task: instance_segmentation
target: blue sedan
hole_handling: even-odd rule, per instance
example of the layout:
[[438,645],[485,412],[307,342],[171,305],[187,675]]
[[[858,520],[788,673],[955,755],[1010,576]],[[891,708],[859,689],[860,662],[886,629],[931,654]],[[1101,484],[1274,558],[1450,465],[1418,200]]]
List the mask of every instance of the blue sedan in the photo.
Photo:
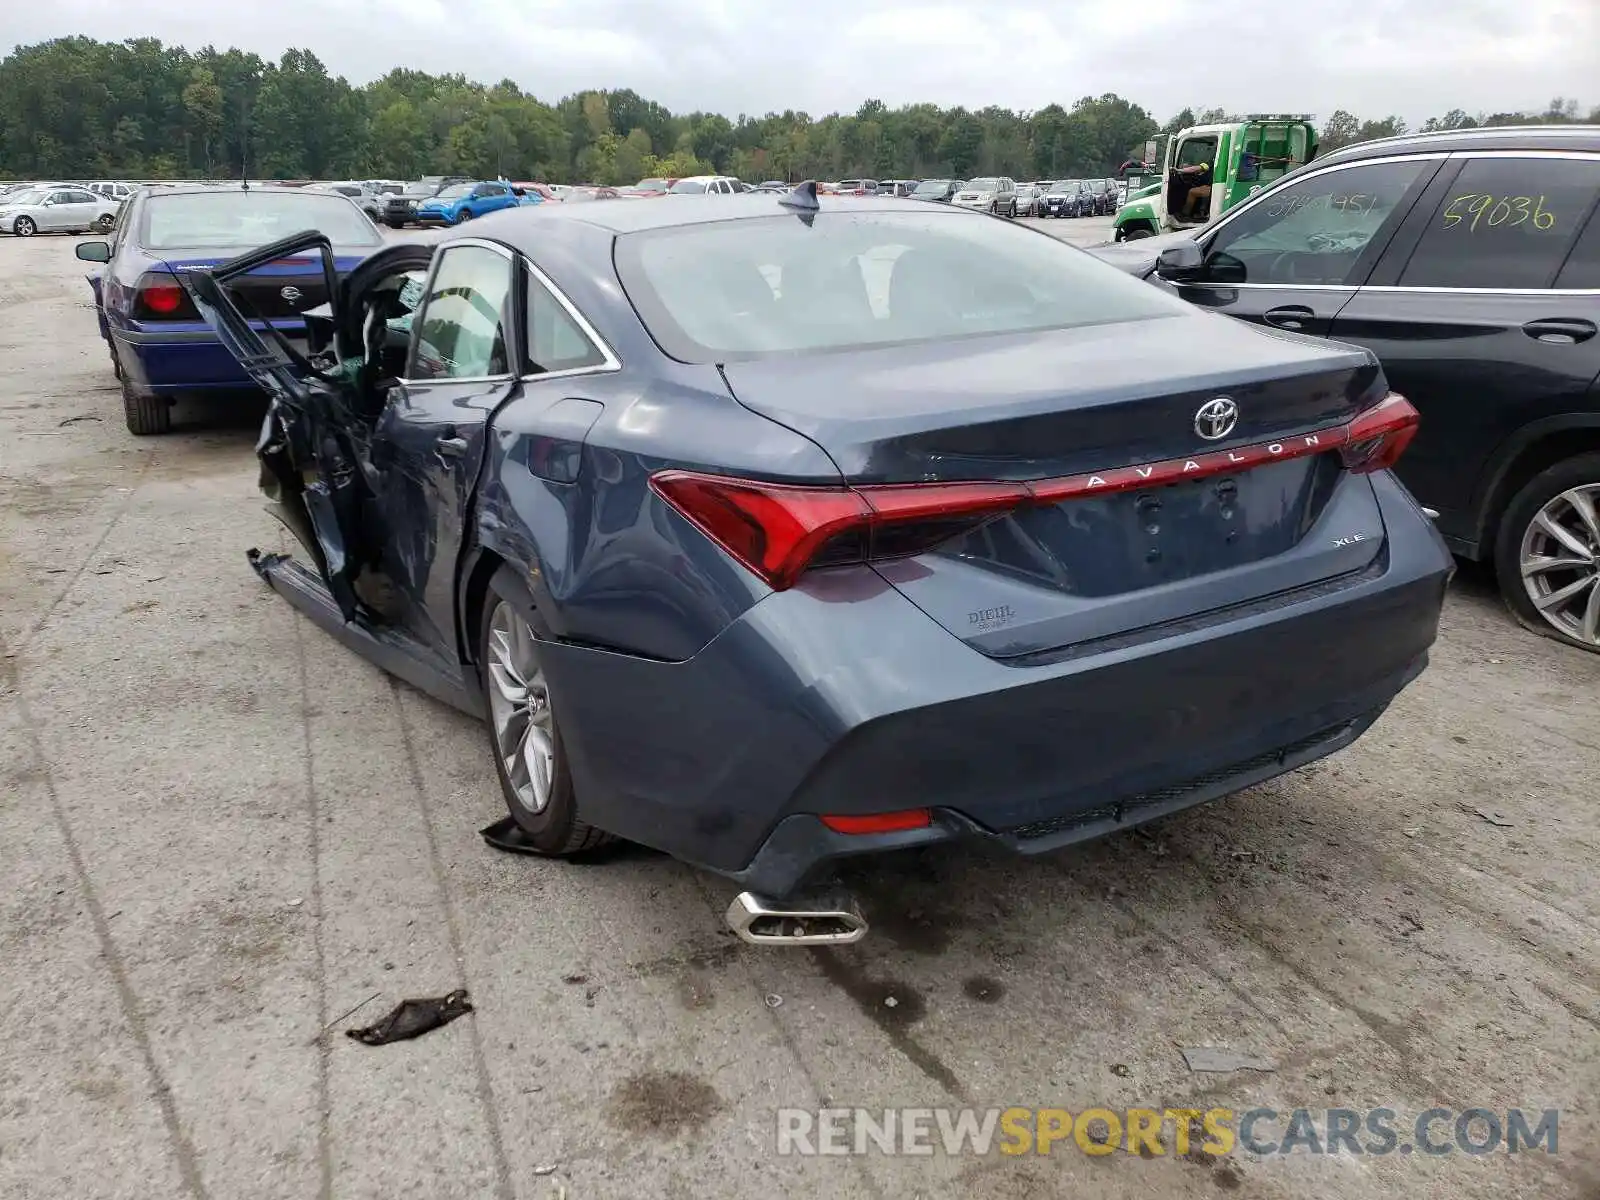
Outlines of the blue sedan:
[[432,198],[424,201],[417,206],[415,219],[422,225],[454,225],[500,210],[520,206],[524,200],[510,184],[502,182],[458,183],[443,189]]
[[186,279],[195,303],[274,397],[259,444],[264,485],[304,544],[303,557],[249,551],[266,584],[349,648],[487,723],[485,751],[509,812],[485,837],[534,855],[577,856],[617,836],[648,844],[736,881],[727,921],[746,940],[794,946],[859,939],[866,923],[853,899],[816,888],[841,858],[963,839],[1034,855],[1215,799],[1337,751],[1358,739],[1427,663],[1452,562],[1431,522],[1390,473],[1418,420],[1368,351],[1219,321],[1044,234],[957,208],[881,198],[821,199],[808,184],[790,194],[705,197],[695,203],[548,205],[491,215],[430,245],[392,245],[355,270],[303,355],[261,337],[236,300],[264,262],[335,249],[322,236],[292,238]]
[[292,257],[263,264],[237,285],[241,303],[259,325],[269,321],[284,337],[305,338],[304,311],[326,303],[337,279],[384,243],[378,230],[352,201],[341,195],[269,187],[156,187],[143,189],[125,203],[111,240],[79,242],[76,257],[106,266],[90,276],[99,324],[122,388],[126,423],[133,434],[160,434],[170,430],[172,398],[181,393],[257,388],[255,380],[220,343],[180,285],[178,274],[191,267],[218,263],[264,241],[311,228],[325,232],[337,247],[329,276],[320,260]]

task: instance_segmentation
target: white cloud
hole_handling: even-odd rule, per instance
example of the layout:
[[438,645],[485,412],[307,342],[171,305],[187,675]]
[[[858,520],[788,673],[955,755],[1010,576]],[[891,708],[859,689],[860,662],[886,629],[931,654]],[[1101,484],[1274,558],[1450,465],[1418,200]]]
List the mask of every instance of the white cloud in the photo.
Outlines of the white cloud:
[[191,47],[236,45],[274,59],[291,45],[309,47],[334,71],[359,83],[401,66],[495,82],[507,76],[546,100],[587,87],[629,87],[678,111],[854,110],[865,99],[1028,109],[1114,90],[1164,118],[1186,105],[1328,114],[1339,106],[1369,117],[1397,113],[1414,122],[1459,106],[1471,112],[1540,108],[1557,93],[1600,106],[1600,1],[1553,0],[1515,5],[1496,0],[1304,0],[1288,9],[1256,0],[1096,0],[1074,5],[1034,0],[985,5],[918,0],[543,0],[420,0],[378,7],[369,0],[272,0],[271,5],[203,6],[188,0],[54,0],[48,5],[10,4],[4,26],[18,44],[77,33],[103,38],[150,36]]

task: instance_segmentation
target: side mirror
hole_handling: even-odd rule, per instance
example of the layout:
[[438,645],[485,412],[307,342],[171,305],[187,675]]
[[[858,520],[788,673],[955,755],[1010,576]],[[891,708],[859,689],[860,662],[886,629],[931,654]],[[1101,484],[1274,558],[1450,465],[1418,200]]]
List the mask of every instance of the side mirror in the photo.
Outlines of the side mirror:
[[107,242],[99,240],[77,242],[75,249],[75,254],[78,259],[91,262],[104,263],[110,262],[110,248]]
[[1173,282],[1192,281],[1201,278],[1205,267],[1205,256],[1198,244],[1191,240],[1184,240],[1161,250],[1157,257],[1156,273],[1160,278]]

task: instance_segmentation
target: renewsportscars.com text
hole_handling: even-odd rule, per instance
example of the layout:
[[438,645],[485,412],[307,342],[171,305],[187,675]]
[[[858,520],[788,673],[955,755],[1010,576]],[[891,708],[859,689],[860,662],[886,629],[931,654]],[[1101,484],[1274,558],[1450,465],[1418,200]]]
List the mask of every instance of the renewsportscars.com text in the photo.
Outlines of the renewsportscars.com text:
[[893,1155],[1042,1155],[1060,1152],[1106,1155],[1123,1152],[1144,1158],[1199,1153],[1218,1157],[1242,1150],[1258,1156],[1281,1154],[1342,1155],[1480,1155],[1533,1151],[1558,1154],[1559,1110],[1428,1109],[1410,1116],[1389,1108],[1270,1109],[1090,1108],[1075,1112],[1060,1108],[923,1108],[873,1109],[840,1107],[819,1109],[780,1109],[777,1113],[777,1150],[780,1155],[845,1155],[875,1153]]

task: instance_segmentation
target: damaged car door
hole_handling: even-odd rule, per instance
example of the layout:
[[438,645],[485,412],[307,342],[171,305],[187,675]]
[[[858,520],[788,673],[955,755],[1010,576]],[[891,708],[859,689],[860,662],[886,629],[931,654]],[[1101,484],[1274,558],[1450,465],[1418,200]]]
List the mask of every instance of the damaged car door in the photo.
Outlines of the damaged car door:
[[414,324],[404,374],[392,384],[374,432],[377,502],[385,518],[384,573],[397,590],[410,632],[446,662],[459,661],[454,618],[455,582],[471,498],[484,457],[486,428],[490,415],[518,391],[516,258],[509,249],[491,240],[454,240],[437,252]]
[[[371,613],[371,604],[357,590],[363,571],[377,566],[384,528],[374,521],[375,469],[372,452],[372,421],[382,405],[388,367],[400,364],[393,347],[410,343],[404,301],[391,298],[381,311],[365,299],[376,284],[426,264],[431,250],[416,245],[394,246],[371,257],[341,282],[329,238],[309,230],[209,268],[190,268],[179,278],[223,344],[268,395],[270,403],[255,450],[261,465],[260,484],[272,512],[303,544],[321,581],[346,622]],[[231,282],[266,264],[301,257],[320,257],[331,303],[305,313],[308,343],[297,347],[266,321],[253,320]]]

